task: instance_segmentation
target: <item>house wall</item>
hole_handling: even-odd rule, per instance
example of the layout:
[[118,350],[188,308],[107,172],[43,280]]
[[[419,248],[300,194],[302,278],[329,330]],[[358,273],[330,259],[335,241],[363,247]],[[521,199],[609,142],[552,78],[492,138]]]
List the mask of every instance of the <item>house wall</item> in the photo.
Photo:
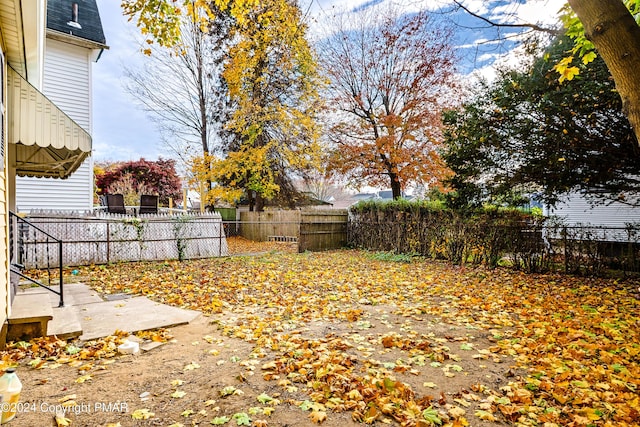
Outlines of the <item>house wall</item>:
[[[0,53],[0,65],[2,77],[0,84],[1,94],[0,101],[2,105],[1,114],[2,125],[0,131],[1,135],[0,144],[2,144],[2,151],[3,155],[0,161],[2,168],[0,175],[0,215],[2,218],[2,227],[0,227],[0,246],[3,248],[0,251],[0,325],[4,325],[9,315],[10,300],[9,283],[10,285],[9,268],[9,216],[8,171],[8,151],[6,142],[7,138],[7,123],[5,107],[6,103],[6,92],[7,88],[6,79],[6,68],[4,52]],[[3,326],[1,336],[7,331]],[[0,337],[0,343],[4,341],[4,337]]]
[[[90,133],[92,120],[91,113],[92,108],[91,99],[91,50],[48,38],[46,44],[44,68],[44,78],[42,92],[78,124]],[[92,209],[93,203],[93,160],[90,156],[70,177],[64,180],[48,178],[18,177],[16,181],[16,207],[21,213],[39,209],[81,211]]]
[[553,208],[545,207],[545,215],[561,217],[567,225],[585,225],[589,224],[595,226],[617,228],[623,228],[629,223],[640,223],[640,208],[631,206],[628,204],[617,202],[606,204],[591,205],[583,195],[576,193],[570,193],[560,202]]

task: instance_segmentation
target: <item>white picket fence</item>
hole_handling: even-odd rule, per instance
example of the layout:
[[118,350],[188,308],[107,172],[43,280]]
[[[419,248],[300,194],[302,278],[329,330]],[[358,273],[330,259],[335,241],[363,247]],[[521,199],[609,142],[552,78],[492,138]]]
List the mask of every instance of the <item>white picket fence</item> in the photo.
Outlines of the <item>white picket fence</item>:
[[[111,263],[125,261],[150,261],[155,260],[208,258],[228,255],[228,248],[222,222],[221,215],[214,213],[170,215],[166,214],[133,216],[129,215],[115,215],[102,212],[94,213],[61,213],[40,211],[30,213],[27,220],[54,237],[63,241],[63,265],[70,266]],[[32,228],[20,229],[21,259],[25,268],[44,268],[58,263],[58,252],[46,237]]]

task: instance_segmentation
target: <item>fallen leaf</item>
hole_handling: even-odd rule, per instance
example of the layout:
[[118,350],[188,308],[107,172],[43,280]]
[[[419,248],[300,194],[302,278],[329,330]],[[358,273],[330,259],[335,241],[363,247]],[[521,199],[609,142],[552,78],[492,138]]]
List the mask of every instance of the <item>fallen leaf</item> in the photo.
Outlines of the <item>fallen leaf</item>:
[[144,408],[140,409],[136,409],[131,415],[133,419],[140,420],[145,420],[155,416],[155,414],[148,409],[147,408]]
[[80,384],[85,382],[88,381],[92,380],[92,376],[90,375],[85,375],[78,377],[75,381],[75,382]]
[[56,414],[54,417],[54,421],[55,421],[57,427],[63,427],[70,426],[71,424],[71,420],[61,415]]
[[473,414],[477,417],[483,420],[488,421],[494,422],[497,421],[496,417],[490,412],[483,410],[478,410]]
[[221,425],[225,424],[230,421],[230,418],[226,416],[222,416],[220,417],[216,417],[210,421],[210,424],[217,425]]
[[245,426],[250,426],[251,424],[251,420],[248,414],[244,413],[235,413],[232,417],[236,422],[238,426],[247,425]]
[[194,362],[192,362],[188,364],[184,367],[185,372],[186,371],[188,371],[198,369],[200,368],[200,365]]
[[319,424],[326,420],[327,416],[327,415],[325,411],[321,411],[315,410],[316,411],[312,411],[309,415],[309,418],[315,423]]

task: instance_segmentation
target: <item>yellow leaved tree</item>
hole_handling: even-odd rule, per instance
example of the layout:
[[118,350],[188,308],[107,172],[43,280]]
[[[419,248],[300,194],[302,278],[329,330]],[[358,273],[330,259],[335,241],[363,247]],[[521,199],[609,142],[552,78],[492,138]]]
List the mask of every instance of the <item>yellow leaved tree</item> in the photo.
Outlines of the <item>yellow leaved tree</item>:
[[232,152],[225,158],[220,158],[209,154],[194,158],[192,171],[194,178],[193,185],[208,181],[217,183],[204,196],[206,205],[213,206],[219,204],[221,201],[232,204],[238,201],[244,194],[260,194],[265,198],[270,198],[275,196],[279,190],[279,186],[275,182],[273,172],[269,167],[266,154],[267,147]]
[[196,182],[215,182],[207,197],[210,204],[216,200],[237,200],[241,195],[247,198],[251,207],[262,211],[265,201],[279,195],[286,200],[295,200],[293,181],[319,165],[320,150],[316,117],[321,102],[317,91],[323,84],[317,73],[315,57],[306,37],[307,29],[296,0],[214,0],[211,4],[199,0],[185,1],[161,0],[123,0],[123,11],[136,22],[147,39],[150,54],[152,45],[171,46],[179,42],[180,26],[175,25],[185,13],[191,16],[205,28],[215,20],[214,9],[229,14],[235,21],[231,30],[232,44],[222,73],[234,111],[224,127],[232,136],[221,149],[222,157],[216,157],[207,153],[193,162],[193,170]]
[[245,196],[251,209],[262,210],[266,201],[278,195],[287,200],[295,199],[293,181],[318,166],[320,154],[316,117],[320,102],[318,92],[321,82],[316,70],[316,62],[306,37],[307,27],[303,24],[301,13],[295,2],[288,0],[266,0],[250,6],[242,20],[237,20],[233,30],[235,43],[231,46],[223,75],[234,110],[225,127],[234,136],[223,149],[224,157],[205,156],[197,161],[194,173],[197,179],[218,183],[207,198],[210,203],[218,199],[230,201]]

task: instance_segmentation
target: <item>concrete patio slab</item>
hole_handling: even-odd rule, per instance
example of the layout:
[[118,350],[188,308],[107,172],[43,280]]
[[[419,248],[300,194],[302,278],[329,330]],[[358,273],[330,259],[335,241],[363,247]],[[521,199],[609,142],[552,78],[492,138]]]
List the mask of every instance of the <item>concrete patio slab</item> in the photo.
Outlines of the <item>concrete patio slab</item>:
[[[26,309],[41,311],[45,308],[47,300],[51,303],[46,308],[47,312],[53,312],[53,318],[49,322],[47,328],[47,335],[55,335],[62,339],[77,337],[84,341],[100,338],[113,334],[116,330],[120,330],[132,333],[138,331],[161,328],[165,328],[189,323],[200,315],[199,311],[186,310],[154,302],[145,297],[132,297],[128,295],[118,295],[114,300],[108,300],[86,285],[81,283],[64,284],[64,307],[58,307],[59,296],[42,288],[33,287],[21,290],[17,293],[27,302]],[[57,285],[51,288],[57,291]]]
[[79,339],[86,341],[110,335],[119,330],[130,332],[169,327],[186,324],[198,317],[200,312],[182,309],[154,302],[145,297],[133,297],[133,298],[114,301],[78,305],[80,320],[82,324],[83,332]]
[[53,306],[53,318],[49,321],[47,329],[47,335],[50,336],[56,335],[59,339],[68,339],[78,337],[84,332],[78,314],[78,307],[66,303],[64,307]]

